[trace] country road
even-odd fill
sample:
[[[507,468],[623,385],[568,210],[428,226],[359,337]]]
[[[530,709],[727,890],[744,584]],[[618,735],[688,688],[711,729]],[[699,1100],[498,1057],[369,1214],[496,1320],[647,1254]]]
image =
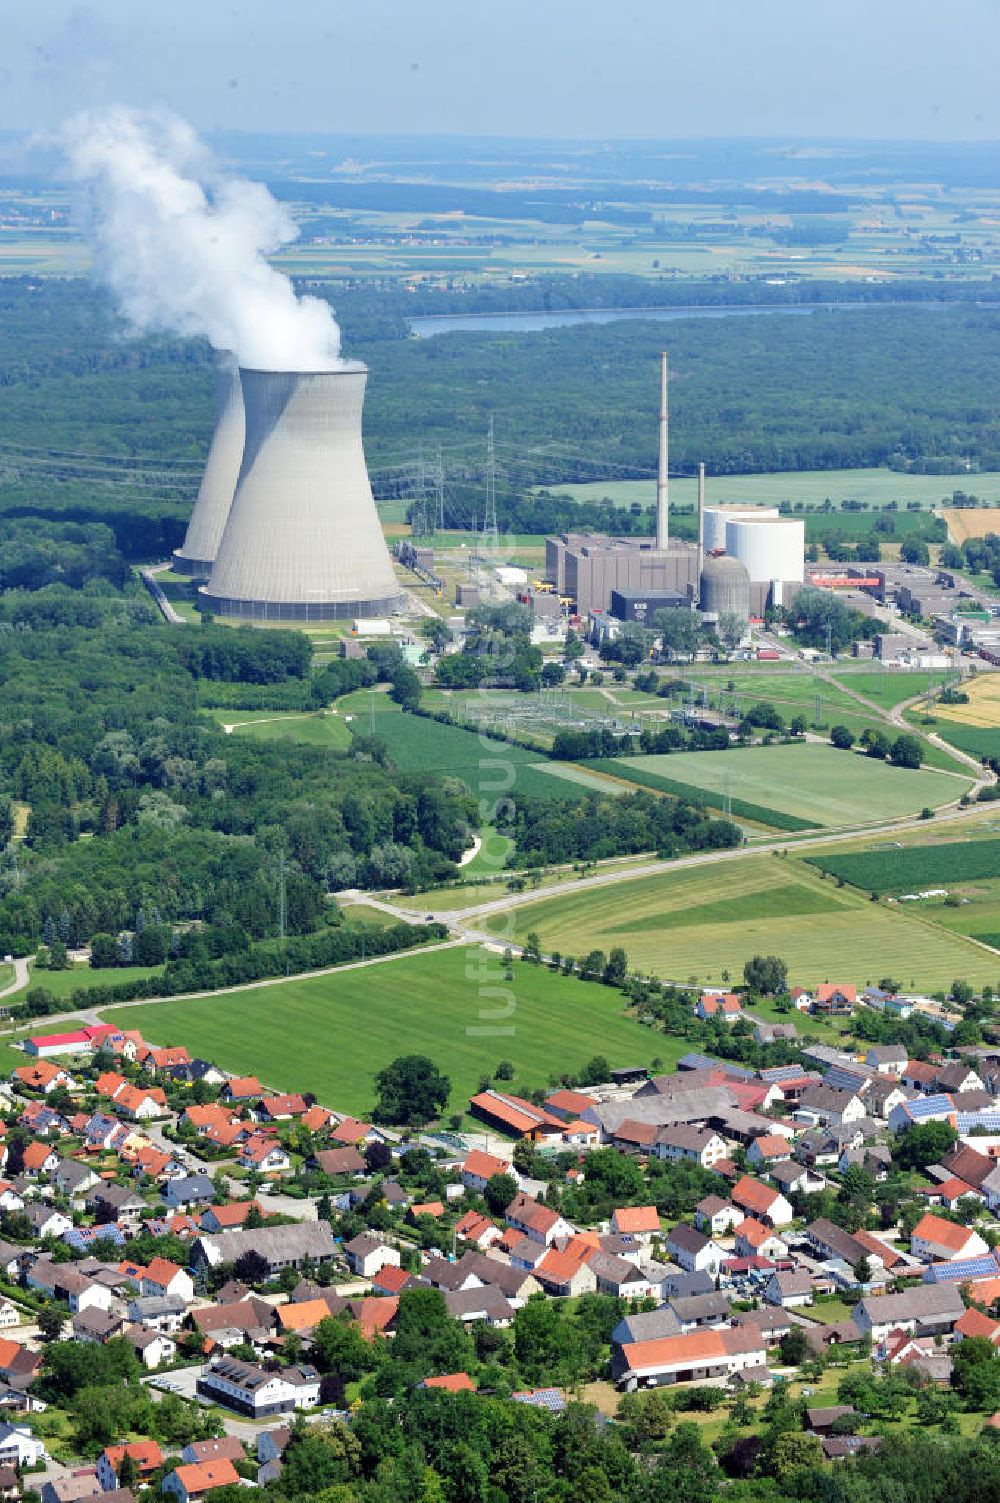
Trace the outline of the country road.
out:
[[[789,850],[814,850],[873,836],[894,836],[911,829],[927,829],[929,824],[917,814],[903,819],[845,827],[823,834],[783,837],[726,850],[702,852],[670,859],[653,859],[622,870],[621,866],[519,893],[504,892],[502,896],[461,909],[434,911],[432,892],[417,909],[354,889],[338,894],[339,900],[373,907],[398,920],[413,925],[433,919],[445,924],[452,934],[448,940],[414,949],[286,976],[272,977],[215,990],[102,1004],[59,1015],[63,1019],[95,1024],[110,1012],[125,1007],[151,1006],[178,1001],[204,1000],[337,974],[469,944],[499,946],[508,942],[476,926],[475,921],[555,897],[691,868],[733,862]],[[998,806],[990,803],[963,808],[957,800],[937,810],[932,826],[939,827],[955,821],[998,816]],[[28,985],[28,961],[17,960],[15,981],[0,994],[8,996]],[[971,941],[993,953],[999,953],[980,941]],[[520,948],[511,942],[510,947],[515,954]]]

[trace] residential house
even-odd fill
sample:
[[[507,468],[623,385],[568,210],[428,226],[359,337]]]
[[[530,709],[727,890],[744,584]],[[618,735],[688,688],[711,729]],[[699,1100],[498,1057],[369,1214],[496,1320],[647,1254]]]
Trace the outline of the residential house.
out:
[[[99,1183],[99,1177],[89,1165],[71,1157],[60,1159],[52,1174],[52,1180],[57,1191],[72,1200],[81,1199],[90,1190]]]
[[[177,1352],[176,1342],[169,1336],[161,1332],[142,1325],[132,1325],[126,1329],[125,1336],[141,1364],[148,1370],[154,1370],[173,1361]]]
[[[744,1218],[744,1212],[730,1202],[717,1195],[708,1195],[695,1207],[694,1220],[697,1229],[712,1237],[724,1236],[735,1228]]]
[[[31,1225],[34,1238],[38,1239],[51,1238],[62,1238],[64,1234],[72,1229],[72,1219],[44,1202],[32,1201],[25,1205],[21,1213]]]
[[[37,1063],[16,1068],[12,1073],[13,1080],[28,1089],[47,1095],[58,1088],[63,1087],[70,1091],[76,1091],[78,1087],[76,1082],[66,1070],[45,1060],[41,1060]]]
[[[786,1197],[792,1194],[810,1194],[817,1193],[827,1188],[828,1182],[826,1178],[806,1164],[799,1163],[793,1159],[787,1159],[768,1165],[766,1172],[768,1180]]]
[[[167,1205],[171,1210],[184,1210],[194,1207],[209,1205],[216,1198],[217,1190],[214,1182],[209,1174],[202,1172],[197,1172],[169,1181],[164,1192]]]
[[[253,1135],[241,1145],[238,1156],[241,1164],[248,1169],[266,1175],[287,1172],[291,1166],[290,1156],[281,1143],[272,1137]]]
[[[251,1076],[245,1077],[230,1077],[223,1086],[219,1094],[221,1100],[229,1102],[247,1102],[260,1098],[264,1092],[258,1078]]]
[[[190,1275],[185,1270],[166,1258],[154,1257],[141,1274],[140,1291],[143,1296],[174,1297],[181,1299],[190,1304],[194,1298],[194,1285]]]
[[[681,1223],[676,1226],[666,1235],[665,1244],[668,1254],[685,1270],[691,1272],[710,1271],[714,1274],[721,1265],[725,1254],[716,1242],[694,1227]]]
[[[598,1250],[588,1260],[588,1265],[596,1277],[598,1293],[607,1294],[620,1299],[645,1299],[653,1293],[649,1280],[636,1264],[627,1258]]]
[[[481,1249],[485,1249],[499,1241],[502,1236],[500,1229],[487,1217],[474,1210],[469,1210],[457,1221],[454,1231],[457,1240],[468,1242]]]
[[[480,1150],[471,1150],[462,1165],[461,1174],[462,1183],[469,1192],[481,1195],[490,1179],[498,1175],[510,1175],[518,1184],[520,1178],[508,1162]]]
[[[831,983],[823,983],[817,987],[811,1009],[814,1013],[829,1015],[846,1015],[852,1012],[857,1002],[857,987],[849,984]]]
[[[554,1296],[575,1297],[597,1290],[597,1278],[585,1257],[581,1256],[579,1249],[565,1250],[550,1246],[534,1270],[534,1275],[544,1290]]]
[[[6,1422],[0,1422],[0,1465],[17,1467],[21,1471],[47,1459],[44,1443],[33,1435],[27,1426],[16,1426]]]
[[[748,1175],[743,1175],[732,1188],[731,1199],[746,1215],[756,1217],[778,1227],[790,1224],[794,1215],[792,1206],[781,1192],[773,1186],[764,1184]]]
[[[685,1160],[698,1163],[705,1168],[710,1168],[720,1160],[726,1158],[729,1151],[727,1143],[719,1134],[709,1129],[681,1123],[662,1126],[656,1130],[652,1145],[653,1151],[658,1158],[669,1161]]]
[[[896,1330],[920,1336],[946,1335],[950,1333],[966,1308],[959,1289],[953,1282],[919,1284],[901,1294],[864,1297],[853,1309],[852,1318],[860,1333],[877,1343]]]
[[[700,997],[694,1008],[695,1015],[702,1020],[720,1018],[727,1023],[737,1021],[742,1015],[742,1005],[739,997],[732,993],[706,993]]]
[[[184,1299],[172,1295],[166,1296],[139,1296],[129,1301],[127,1311],[129,1323],[140,1325],[167,1335],[173,1335],[182,1328],[189,1304]]]
[[[865,1062],[879,1073],[892,1076],[899,1080],[904,1072],[908,1063],[908,1053],[906,1047],[901,1044],[869,1045],[865,1057]]]
[[[615,1208],[609,1222],[613,1234],[633,1238],[640,1246],[644,1247],[661,1234],[660,1219],[655,1206]]]
[[[807,1273],[774,1271],[764,1288],[764,1298],[769,1304],[786,1309],[812,1304],[814,1296],[814,1283]]]
[[[358,1276],[370,1278],[388,1264],[400,1266],[400,1255],[398,1250],[384,1242],[373,1233],[366,1232],[360,1234],[344,1245],[344,1253],[351,1271]]]
[[[59,1155],[45,1142],[36,1140],[26,1145],[23,1152],[22,1173],[31,1178],[50,1175],[60,1164]]]
[[[235,1436],[224,1435],[220,1437],[195,1441],[186,1445],[181,1452],[181,1461],[186,1464],[194,1464],[227,1458],[235,1464],[246,1459],[244,1443]]]
[[[146,1483],[163,1463],[163,1456],[159,1444],[153,1440],[144,1440],[105,1447],[98,1459],[96,1467],[97,1479],[106,1493],[115,1492],[119,1486],[118,1478],[124,1460],[127,1455],[135,1465],[139,1483]]]
[[[946,1220],[928,1212],[923,1215],[914,1227],[910,1241],[910,1251],[924,1262],[947,1262],[981,1256],[988,1253],[989,1248],[982,1236],[971,1228]]]
[[[217,1489],[226,1486],[239,1486],[240,1478],[232,1462],[226,1458],[215,1461],[178,1466],[163,1479],[161,1489],[164,1494],[177,1499],[179,1503],[197,1503]]]
[[[787,1256],[788,1250],[787,1244],[777,1233],[773,1227],[753,1217],[748,1217],[735,1228],[734,1250],[737,1258],[764,1258],[772,1261]]]
[[[866,1112],[863,1100],[857,1092],[836,1090],[826,1086],[815,1086],[803,1092],[793,1114],[796,1121],[814,1125],[843,1126],[865,1117]]]
[[[72,1325],[73,1338],[78,1341],[104,1345],[107,1341],[120,1337],[124,1333],[125,1322],[121,1315],[95,1307],[84,1310],[73,1318]]]
[[[558,1239],[571,1237],[575,1229],[558,1213],[526,1194],[520,1192],[505,1210],[505,1220],[509,1227],[536,1241],[549,1244]]]
[[[332,1177],[347,1176],[354,1178],[364,1177],[368,1172],[368,1166],[362,1154],[354,1146],[317,1150],[312,1157],[312,1164],[320,1172]]]
[[[86,1208],[92,1212],[98,1222],[115,1222],[137,1230],[145,1208],[144,1199],[131,1189],[112,1183],[102,1182],[88,1193],[85,1202]]]
[[[789,1140],[781,1134],[768,1134],[754,1139],[747,1150],[747,1161],[759,1171],[767,1171],[773,1164],[791,1159],[792,1146]]]
[[[264,1097],[261,1102],[258,1114],[261,1120],[271,1122],[287,1121],[304,1115],[308,1109],[308,1104],[299,1093],[285,1093]]]

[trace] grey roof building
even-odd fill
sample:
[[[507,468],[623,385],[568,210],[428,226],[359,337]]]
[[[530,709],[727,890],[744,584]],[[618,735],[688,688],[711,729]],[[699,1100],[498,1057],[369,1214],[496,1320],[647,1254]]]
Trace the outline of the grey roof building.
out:
[[[332,1258],[337,1248],[329,1223],[318,1221],[232,1232],[215,1236],[203,1236],[195,1240],[191,1261],[212,1267],[224,1262],[237,1262],[246,1252],[255,1252],[265,1260],[272,1275],[288,1267],[296,1267],[308,1260],[319,1262]]]

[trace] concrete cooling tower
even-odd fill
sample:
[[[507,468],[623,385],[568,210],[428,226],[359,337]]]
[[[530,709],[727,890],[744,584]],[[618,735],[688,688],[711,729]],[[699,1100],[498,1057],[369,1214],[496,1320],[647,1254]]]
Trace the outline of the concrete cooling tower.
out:
[[[202,480],[182,546],[173,553],[173,565],[177,572],[207,579],[212,567],[230,510],[244,450],[244,407],[239,372],[234,362],[219,363],[216,373],[216,424]]]
[[[402,599],[373,501],[362,445],[362,409],[368,368],[354,361],[335,370],[320,372],[281,372],[241,369],[246,419],[245,449],[234,499],[208,583],[200,591],[204,605],[222,614],[260,620],[313,621],[388,614]]]

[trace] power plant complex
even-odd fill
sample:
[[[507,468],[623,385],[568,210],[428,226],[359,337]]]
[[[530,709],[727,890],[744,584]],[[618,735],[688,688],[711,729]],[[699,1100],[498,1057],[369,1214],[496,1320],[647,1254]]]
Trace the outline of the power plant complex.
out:
[[[174,554],[175,569],[202,581],[198,593],[203,606],[224,616],[253,621],[300,622],[386,617],[399,610],[405,598],[396,577],[372,494],[362,442],[362,411],[368,371],[360,362],[342,362],[326,370],[282,371],[242,368],[223,356],[217,369],[216,424],[200,488],[182,546]],[[804,523],[767,506],[705,505],[704,465],[699,474],[697,543],[670,536],[668,366],[665,353],[660,362],[659,458],[656,489],[655,536],[647,539],[572,532],[546,540],[547,579],[578,616],[645,622],[664,606],[696,608],[709,618],[735,613],[745,621],[762,616],[767,607],[790,604],[804,580]]]

